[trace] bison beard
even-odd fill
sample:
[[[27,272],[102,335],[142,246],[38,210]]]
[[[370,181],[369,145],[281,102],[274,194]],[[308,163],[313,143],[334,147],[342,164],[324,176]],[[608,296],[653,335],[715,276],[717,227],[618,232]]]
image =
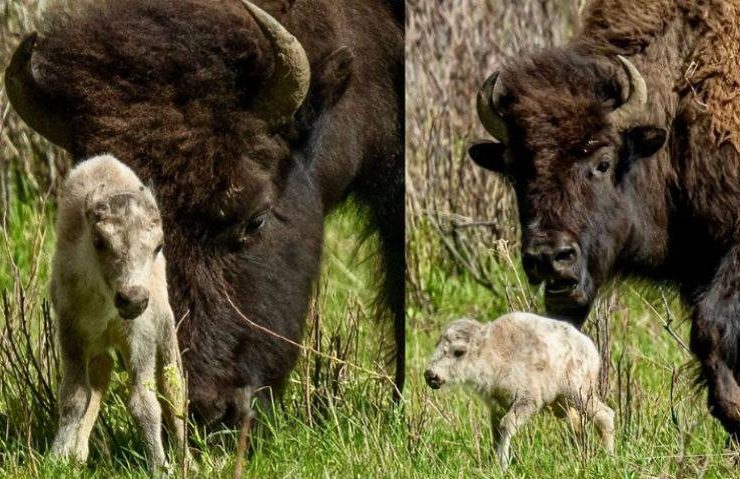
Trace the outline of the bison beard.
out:
[[[471,146],[468,153],[475,162],[510,179],[517,195],[522,231],[522,256],[525,270],[533,284],[545,283],[545,303],[549,313],[580,325],[585,319],[600,286],[614,277],[630,276],[677,284],[684,302],[693,310],[691,348],[701,364],[701,382],[707,385],[709,410],[735,439],[740,439],[740,207],[739,99],[735,92],[739,72],[727,67],[735,64],[740,46],[740,29],[720,19],[739,14],[736,2],[720,0],[705,3],[681,0],[641,1],[593,0],[584,10],[583,28],[567,47],[551,49],[510,61],[484,84],[478,98],[478,114],[486,129],[502,142],[481,142]],[[700,73],[686,80],[685,73],[693,62]],[[709,99],[703,106],[694,98]]]
[[[10,99],[23,118],[46,137],[69,150],[75,160],[106,151],[115,155],[153,185],[162,211],[171,301],[176,318],[183,318],[178,332],[193,413],[204,422],[233,424],[250,415],[244,411],[245,391],[256,391],[261,400],[278,397],[297,358],[297,348],[245,323],[240,315],[292,341],[300,341],[313,285],[318,275],[325,215],[350,195],[367,207],[370,226],[379,234],[382,250],[381,315],[393,324],[397,396],[404,380],[403,129],[402,117],[403,59],[402,28],[387,2],[359,0],[337,3],[324,0],[293,2],[255,2],[270,10],[283,29],[294,34],[307,57],[311,72],[309,92],[296,114],[272,101],[265,107],[278,78],[293,80],[277,62],[275,38],[268,38],[269,30],[242,1],[192,0],[88,0],[49,10],[36,40],[31,36],[18,50],[6,75]],[[278,100],[297,92],[281,91]],[[227,294],[239,311],[228,304]]]

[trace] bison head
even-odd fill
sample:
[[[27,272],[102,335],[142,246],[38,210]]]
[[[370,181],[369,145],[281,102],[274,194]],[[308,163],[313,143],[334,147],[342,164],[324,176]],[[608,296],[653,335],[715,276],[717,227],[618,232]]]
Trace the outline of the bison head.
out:
[[[482,124],[499,142],[479,142],[469,147],[469,155],[478,165],[503,175],[513,184],[516,193],[522,234],[522,262],[531,283],[545,283],[545,302],[548,313],[579,325],[585,320],[598,289],[613,273],[634,229],[635,208],[640,208],[639,192],[630,186],[630,176],[633,164],[655,154],[664,144],[667,132],[660,126],[644,123],[648,91],[643,77],[630,61],[623,57],[594,58],[556,50],[525,59],[488,78],[478,94],[477,107]]]
[[[76,160],[111,152],[155,188],[162,215],[171,303],[180,324],[179,336],[193,407],[206,422],[229,419],[239,387],[271,387],[278,392],[299,353],[286,339],[299,340],[320,252],[323,212],[320,194],[307,177],[309,166],[290,152],[305,130],[295,114],[307,96],[310,79],[309,61],[302,45],[276,19],[247,1],[89,0],[67,7],[67,1],[49,11],[38,34],[27,37],[16,51],[6,72],[7,95],[21,118],[49,140],[67,149]]]

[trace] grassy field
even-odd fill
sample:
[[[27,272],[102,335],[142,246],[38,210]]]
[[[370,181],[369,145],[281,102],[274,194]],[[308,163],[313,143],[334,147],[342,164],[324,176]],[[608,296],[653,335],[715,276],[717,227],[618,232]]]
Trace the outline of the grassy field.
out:
[[[465,145],[471,138],[487,136],[476,119],[474,101],[479,84],[507,57],[550,45],[562,45],[578,24],[578,13],[584,1],[540,0],[522,3],[493,0],[474,2],[438,2],[430,0],[407,1],[407,168],[408,319],[411,386],[408,393],[409,437],[415,441],[411,456],[418,477],[502,477],[492,453],[486,410],[463,391],[425,390],[420,374],[437,337],[447,322],[465,314],[486,321],[513,310],[542,312],[541,295],[528,286],[519,264],[518,222],[510,188],[496,176],[474,166],[465,157]],[[543,413],[512,441],[516,460],[505,477],[594,478],[717,478],[740,477],[732,458],[724,449],[725,436],[719,424],[711,418],[705,406],[705,392],[694,388],[694,366],[687,348],[689,326],[686,314],[671,291],[627,282],[604,291],[585,328],[601,350],[604,398],[616,413],[616,454],[610,457],[600,450],[595,432],[575,438],[566,425]]]
[[[448,321],[465,314],[485,321],[512,310],[543,311],[540,297],[530,288],[518,266],[518,258],[509,252],[509,245],[502,241],[479,253],[493,256],[499,269],[492,269],[494,290],[484,287],[468,273],[457,274],[439,267],[439,260],[424,261],[422,290],[426,299],[422,306],[409,307],[408,325],[412,339],[409,349],[411,358],[410,422],[418,421],[418,451],[415,455],[416,474],[426,471],[432,477],[448,477],[659,478],[719,478],[738,477],[733,456],[724,449],[725,435],[719,424],[710,417],[704,404],[705,393],[694,388],[691,357],[685,346],[688,340],[688,325],[685,314],[669,290],[658,290],[627,283],[606,293],[600,300],[586,327],[586,331],[597,343],[602,352],[604,373],[602,384],[606,401],[616,412],[616,453],[612,457],[600,450],[597,433],[589,426],[584,436],[576,437],[564,423],[544,412],[514,438],[515,462],[506,475],[500,474],[491,447],[486,409],[462,390],[434,391],[426,389],[420,377],[426,359],[440,331]],[[418,235],[425,242],[434,241],[436,232]]]
[[[265,432],[254,438],[255,451],[248,463],[246,477],[294,477],[359,476],[371,469],[381,474],[406,462],[406,423],[400,409],[389,406],[390,386],[381,360],[384,345],[377,341],[378,329],[372,321],[372,240],[358,249],[355,239],[359,224],[356,210],[350,206],[336,213],[329,221],[328,241],[318,299],[314,302],[305,344],[306,352],[291,378],[287,395],[264,426]],[[146,477],[141,441],[124,406],[126,391],[123,374],[116,374],[99,423],[94,434],[92,457],[87,466],[68,466],[44,457],[56,425],[53,393],[57,383],[56,361],[45,305],[51,253],[53,249],[53,207],[38,199],[25,204],[14,195],[7,222],[9,226],[0,243],[0,289],[3,293],[3,313],[0,317],[0,378],[0,477]],[[231,432],[211,436],[191,435],[202,477],[229,477],[233,461]]]
[[[246,465],[245,477],[472,478],[482,477],[571,478],[738,478],[732,456],[725,454],[723,430],[706,412],[703,392],[694,389],[691,358],[685,347],[689,333],[685,313],[669,291],[625,283],[604,293],[585,328],[603,352],[605,401],[617,412],[616,455],[603,454],[591,427],[583,437],[574,437],[565,425],[544,414],[525,427],[513,442],[514,463],[507,474],[501,474],[493,457],[486,410],[462,390],[432,391],[423,382],[422,371],[444,324],[462,314],[488,320],[510,310],[542,311],[540,296],[526,284],[518,264],[515,214],[507,187],[490,175],[485,177],[464,162],[463,147],[466,138],[480,133],[471,114],[474,87],[504,54],[514,54],[529,46],[561,43],[572,28],[578,2],[543,0],[532,2],[451,2],[409,0],[408,196],[408,380],[403,408],[391,407],[378,328],[372,321],[372,240],[358,250],[356,241],[359,224],[356,210],[349,206],[330,217],[323,272],[304,343],[307,348],[279,407],[253,441],[255,451]],[[28,131],[9,108],[0,91],[0,425],[0,478],[78,478],[147,477],[141,442],[124,407],[124,376],[117,374],[93,438],[92,457],[86,466],[68,466],[45,457],[56,423],[54,397],[58,376],[47,298],[50,256],[53,246],[53,186],[66,170],[66,157]],[[194,432],[191,436],[201,477],[229,477],[233,463],[232,432],[206,436]],[[39,2],[24,0],[0,0],[0,65],[4,65],[21,32],[31,30]]]
[[[493,292],[465,273],[455,274],[451,266],[422,260],[424,305],[411,302],[408,309],[410,376],[403,410],[388,406],[387,383],[373,371],[381,372],[375,329],[368,317],[371,286],[367,246],[357,256],[352,234],[357,227],[352,208],[332,217],[321,292],[311,324],[319,323],[324,336],[319,347],[310,331],[305,345],[351,363],[351,367],[307,352],[293,375],[283,405],[265,425],[271,433],[255,439],[255,452],[247,464],[246,477],[501,477],[492,453],[485,409],[462,391],[430,391],[420,377],[439,331],[447,321],[466,313],[486,320],[511,309],[539,309],[537,294],[526,286],[504,241],[480,252],[501,266],[493,281],[501,289]],[[611,458],[599,450],[594,433],[575,438],[565,425],[544,414],[528,425],[514,441],[515,462],[506,477],[573,477],[596,478],[647,477],[733,477],[733,462],[723,455],[724,432],[706,413],[702,395],[693,393],[690,371],[683,367],[690,358],[676,337],[686,339],[687,329],[679,306],[659,292],[626,285],[601,301],[596,315],[602,327],[589,323],[589,333],[611,348],[608,355],[607,401],[617,412],[617,454]],[[58,464],[44,457],[56,421],[30,386],[12,370],[11,359],[35,377],[32,364],[5,357],[0,361],[3,380],[0,392],[0,477],[146,477],[141,444],[122,403],[126,391],[118,375],[96,431],[92,458],[86,467]],[[20,296],[27,298],[25,320],[31,328],[31,352],[43,370],[42,301],[46,296],[48,262],[53,240],[51,209],[14,202],[8,236],[4,236],[1,283],[9,300],[0,327],[5,330],[4,342],[12,340],[22,349],[25,339],[18,332]],[[229,438],[195,437],[202,477],[228,477],[233,460]],[[415,237],[439,243],[431,229]],[[55,371],[43,371],[53,389]],[[8,338],[7,321],[10,316],[15,332]],[[313,380],[318,361],[321,379]]]
[[[126,394],[123,375],[117,374],[93,435],[91,459],[86,466],[70,466],[49,461],[45,456],[56,425],[55,393],[58,380],[57,356],[48,305],[49,258],[53,249],[54,189],[68,168],[68,157],[29,131],[8,105],[4,90],[0,87],[0,477],[26,478],[37,477],[147,477],[142,444],[123,405]],[[336,213],[328,222],[324,269],[306,332],[306,351],[290,380],[290,387],[274,415],[263,424],[265,432],[253,438],[254,454],[248,459],[246,477],[327,477],[344,476],[389,475],[406,461],[406,420],[400,410],[390,406],[390,386],[385,367],[385,344],[372,317],[373,288],[372,259],[373,241],[368,241],[358,250],[357,240],[361,227],[356,210],[350,206]],[[44,2],[32,0],[0,0],[0,70],[4,68],[23,34],[33,30]],[[230,477],[233,461],[233,433],[205,436],[191,433],[201,477]]]

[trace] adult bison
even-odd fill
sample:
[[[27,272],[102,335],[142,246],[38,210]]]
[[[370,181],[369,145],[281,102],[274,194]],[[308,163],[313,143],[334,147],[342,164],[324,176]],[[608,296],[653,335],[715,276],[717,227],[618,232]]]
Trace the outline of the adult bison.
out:
[[[254,390],[263,399],[279,394],[300,351],[285,339],[300,342],[313,284],[319,271],[324,216],[351,195],[368,207],[370,224],[379,233],[382,249],[384,316],[393,321],[397,396],[404,382],[403,107],[403,42],[401,13],[385,0],[323,0],[257,1],[264,9],[244,0],[85,0],[50,9],[39,32],[26,38],[17,49],[6,72],[6,89],[16,112],[37,132],[69,151],[76,160],[102,153],[113,153],[154,186],[163,217],[170,295],[175,315],[182,320],[178,333],[192,408],[202,422],[238,423]]]
[[[545,305],[549,313],[581,326],[601,285],[617,276],[633,276],[678,284],[683,301],[692,308],[691,348],[701,364],[701,379],[708,387],[708,408],[734,438],[740,439],[740,174],[740,28],[737,22],[740,6],[736,1],[649,1],[595,0],[585,7],[581,28],[567,47],[550,49],[512,60],[485,82],[478,95],[478,114],[485,128],[500,141],[472,144],[468,153],[478,165],[505,175],[515,188],[521,225],[523,266],[532,284],[545,283]]]

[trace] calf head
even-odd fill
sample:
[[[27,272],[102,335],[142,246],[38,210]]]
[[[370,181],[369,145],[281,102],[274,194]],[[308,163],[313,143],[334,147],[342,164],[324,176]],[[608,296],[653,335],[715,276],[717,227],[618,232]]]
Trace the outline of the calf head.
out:
[[[488,131],[497,138],[498,142],[479,142],[469,147],[469,155],[478,165],[503,175],[513,184],[516,193],[522,234],[522,262],[529,279],[533,284],[545,283],[545,304],[549,313],[580,326],[586,317],[600,285],[614,273],[616,262],[632,231],[634,214],[641,202],[634,189],[625,187],[633,164],[656,153],[665,143],[666,130],[660,126],[639,123],[646,107],[648,93],[644,79],[632,63],[623,57],[609,58],[586,57],[570,52],[554,50],[513,63],[510,67],[489,77],[479,92],[477,104],[479,117]]]
[[[85,216],[89,232],[89,257],[94,258],[92,267],[103,281],[120,316],[124,319],[131,320],[141,315],[147,308],[152,284],[151,277],[154,263],[162,249],[163,234],[159,212],[152,193],[143,186],[137,191],[124,191],[114,192],[106,191],[105,185],[101,185],[88,195],[85,202]]]
[[[469,354],[476,344],[476,338],[482,326],[478,321],[467,318],[462,318],[450,323],[438,341],[424,375],[427,384],[433,389],[438,389],[445,384],[463,384],[467,376],[466,372],[470,364]]]

